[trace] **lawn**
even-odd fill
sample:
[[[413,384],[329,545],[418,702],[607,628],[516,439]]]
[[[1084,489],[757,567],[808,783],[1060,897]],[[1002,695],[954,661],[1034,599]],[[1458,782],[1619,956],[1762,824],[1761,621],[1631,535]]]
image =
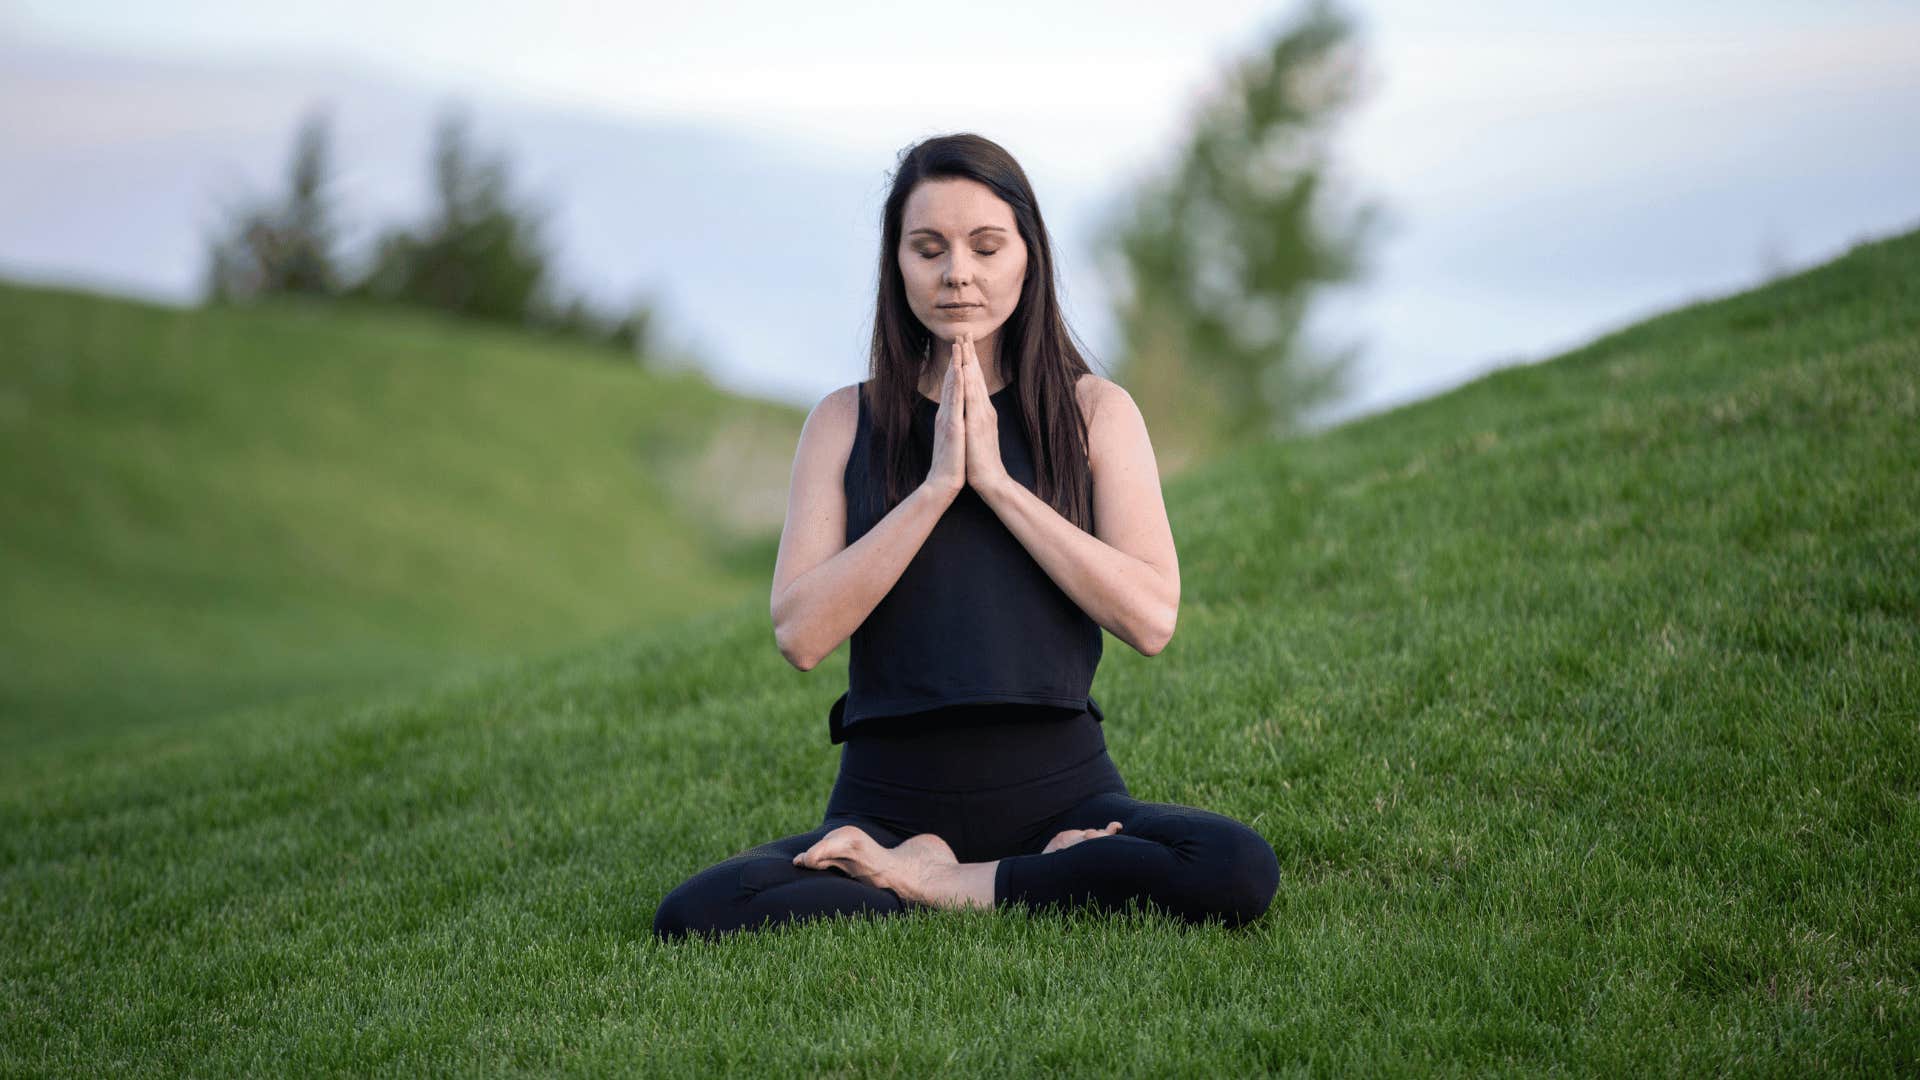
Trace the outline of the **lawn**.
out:
[[[104,732],[314,692],[357,701],[368,689],[451,668],[573,649],[607,635],[767,593],[763,564],[771,556],[801,412],[729,396],[688,371],[645,369],[610,352],[403,311],[280,303],[253,309],[177,309],[69,290],[0,284],[0,604],[0,750],[53,735]]]
[[[1112,752],[1137,797],[1206,807],[1248,821],[1275,845],[1283,877],[1270,911],[1250,927],[1182,926],[1152,912],[919,912],[886,920],[827,919],[709,942],[656,943],[648,929],[657,899],[694,870],[761,841],[817,826],[836,766],[824,712],[845,683],[845,650],[802,675],[775,652],[762,594],[572,653],[481,669],[358,701],[263,704],[83,742],[29,745],[0,764],[0,1072],[498,1072],[1238,1075],[1254,1072],[1913,1073],[1920,1061],[1920,232],[1860,246],[1831,265],[1635,324],[1549,362],[1500,371],[1431,400],[1195,468],[1167,489],[1186,591],[1172,646],[1147,660],[1110,637],[1097,684]]]

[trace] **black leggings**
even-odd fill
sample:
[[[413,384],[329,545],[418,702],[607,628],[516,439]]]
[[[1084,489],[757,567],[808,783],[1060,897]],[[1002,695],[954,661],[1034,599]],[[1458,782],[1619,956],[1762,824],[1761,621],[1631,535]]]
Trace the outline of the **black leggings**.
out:
[[[1233,818],[1195,807],[1135,800],[1108,754],[1100,720],[1091,713],[1008,705],[948,707],[932,714],[864,721],[849,734],[823,820],[817,828],[759,845],[703,869],[672,890],[659,904],[653,920],[655,935],[717,934],[834,914],[890,915],[914,907],[893,891],[863,882],[837,869],[801,868],[790,861],[836,827],[853,824],[890,848],[919,833],[937,833],[963,863],[995,861],[994,906],[1071,906],[1090,901],[1105,911],[1123,911],[1130,899],[1198,924],[1213,919],[1237,927],[1263,915],[1277,889],[1279,870],[1274,849],[1257,831]],[[1121,831],[1040,855],[1048,841],[1061,830],[1102,828],[1118,819]]]

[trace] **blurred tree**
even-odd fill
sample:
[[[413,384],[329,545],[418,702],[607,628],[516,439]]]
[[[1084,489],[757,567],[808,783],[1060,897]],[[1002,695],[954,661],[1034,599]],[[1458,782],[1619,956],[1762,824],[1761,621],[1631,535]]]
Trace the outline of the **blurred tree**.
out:
[[[209,302],[246,301],[263,295],[291,293],[332,296],[342,289],[333,249],[337,238],[328,188],[331,159],[327,116],[323,109],[309,110],[299,126],[287,175],[288,189],[282,203],[250,206],[230,214],[226,226],[210,239],[204,289]]]
[[[1378,211],[1368,204],[1341,213],[1327,194],[1331,125],[1356,97],[1360,59],[1349,19],[1322,0],[1314,0],[1259,53],[1230,74],[1225,93],[1202,109],[1170,175],[1147,184],[1102,247],[1123,287],[1117,313],[1124,344],[1116,375],[1189,453],[1204,453],[1243,439],[1281,436],[1297,429],[1304,413],[1345,393],[1352,351],[1322,355],[1302,338],[1302,325],[1315,288],[1359,276],[1363,249]]]
[[[652,303],[644,297],[635,301],[627,315],[612,327],[609,338],[611,343],[632,353],[638,362],[643,362],[658,348],[657,319]]]
[[[426,221],[416,230],[390,227],[376,242],[371,266],[352,292],[378,299],[438,308],[463,315],[517,323],[537,322],[548,306],[543,294],[551,260],[543,239],[544,213],[532,207],[515,205],[510,196],[508,170],[503,158],[482,158],[471,148],[465,111],[455,109],[444,112],[436,128],[431,169],[434,204]]]
[[[282,202],[241,206],[209,238],[204,298],[211,303],[242,301],[278,292],[379,300],[522,325],[535,330],[608,346],[626,357],[648,362],[653,310],[644,296],[625,313],[601,311],[583,297],[561,294],[551,286],[553,258],[543,237],[544,211],[517,203],[510,195],[508,167],[503,157],[483,157],[472,148],[465,110],[456,107],[443,112],[436,129],[430,163],[432,206],[418,228],[390,227],[376,239],[364,273],[348,284],[333,255],[337,232],[328,186],[331,163],[327,119],[322,109],[311,110],[300,126],[288,175],[288,191]]]
[[[650,363],[652,352],[661,345],[654,331],[658,320],[651,298],[643,294],[633,301],[624,314],[616,310],[603,310],[578,295],[564,297],[551,293],[538,298],[528,324],[536,330],[608,346],[626,358],[643,365]]]

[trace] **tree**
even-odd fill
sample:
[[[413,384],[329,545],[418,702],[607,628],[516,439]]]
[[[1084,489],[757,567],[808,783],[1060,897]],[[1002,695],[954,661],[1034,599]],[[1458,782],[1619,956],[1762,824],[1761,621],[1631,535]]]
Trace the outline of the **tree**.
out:
[[[637,361],[644,363],[661,345],[657,328],[658,316],[650,299],[642,297],[635,300],[625,317],[612,327],[608,335],[609,343],[634,355]]]
[[[1378,210],[1367,204],[1342,212],[1329,197],[1329,148],[1332,125],[1356,97],[1360,61],[1349,19],[1322,0],[1314,0],[1270,45],[1232,72],[1225,93],[1203,107],[1171,173],[1146,185],[1108,241],[1107,257],[1118,256],[1124,289],[1117,313],[1125,346],[1116,377],[1173,418],[1167,426],[1209,446],[1291,432],[1307,411],[1344,393],[1351,352],[1321,356],[1301,335],[1309,303],[1318,288],[1355,277]]]
[[[208,300],[219,302],[244,301],[265,295],[293,293],[332,296],[341,290],[340,278],[333,249],[337,239],[329,190],[331,163],[327,115],[317,108],[306,115],[299,126],[287,174],[287,191],[282,202],[250,206],[230,215],[229,223],[209,244],[205,289]]]
[[[604,345],[623,356],[647,362],[654,342],[654,312],[644,296],[625,312],[600,310],[585,298],[552,288],[551,257],[544,236],[545,212],[512,196],[506,159],[475,152],[463,108],[443,111],[435,129],[430,164],[431,207],[417,227],[390,226],[376,239],[365,272],[347,286],[333,256],[336,232],[328,189],[331,163],[326,116],[315,109],[302,121],[288,175],[288,193],[281,202],[242,207],[209,239],[205,291],[208,302],[230,302],[278,293],[307,293],[329,298],[374,299],[518,325],[541,332]]]
[[[376,298],[437,308],[463,315],[517,323],[533,322],[548,306],[543,295],[551,261],[543,238],[544,214],[535,208],[516,205],[509,193],[509,171],[503,158],[482,158],[471,148],[466,117],[461,110],[449,110],[437,124],[432,155],[433,208],[419,229],[389,228],[377,242],[372,265],[354,292]]]

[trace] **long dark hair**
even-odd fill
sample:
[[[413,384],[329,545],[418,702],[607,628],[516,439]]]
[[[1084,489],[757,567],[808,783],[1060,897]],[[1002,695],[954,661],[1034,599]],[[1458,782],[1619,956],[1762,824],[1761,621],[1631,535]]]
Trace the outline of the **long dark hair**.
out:
[[[920,376],[931,360],[932,333],[911,311],[897,260],[906,201],[920,181],[959,176],[981,182],[1009,204],[1029,255],[1019,303],[999,330],[996,357],[1016,390],[1017,416],[1001,409],[998,422],[1024,424],[1035,464],[1035,493],[1086,532],[1094,531],[1086,426],[1074,388],[1079,377],[1091,371],[1064,322],[1056,294],[1053,249],[1029,180],[1017,161],[1000,145],[976,134],[964,133],[928,138],[901,151],[884,208],[868,384],[874,446],[885,478],[885,514],[926,477],[931,463],[908,436],[917,420]]]

